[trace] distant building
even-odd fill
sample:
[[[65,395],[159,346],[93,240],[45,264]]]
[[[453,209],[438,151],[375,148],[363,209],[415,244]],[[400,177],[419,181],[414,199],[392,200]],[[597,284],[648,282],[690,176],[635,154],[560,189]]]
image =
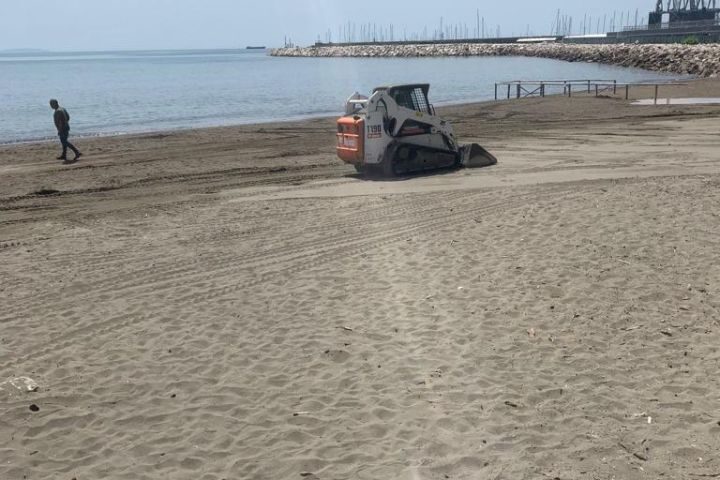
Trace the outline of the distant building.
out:
[[[649,18],[649,28],[660,28],[665,25],[669,26],[673,24],[690,22],[695,23],[705,23],[712,24],[716,22],[720,16],[720,9],[717,8],[717,0],[658,0],[655,11],[651,12]]]

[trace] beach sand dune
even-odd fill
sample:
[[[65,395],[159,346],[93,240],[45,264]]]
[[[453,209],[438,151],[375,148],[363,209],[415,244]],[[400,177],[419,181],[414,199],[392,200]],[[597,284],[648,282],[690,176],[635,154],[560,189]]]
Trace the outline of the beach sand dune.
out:
[[[4,179],[0,196],[0,289],[0,478],[235,479],[328,479],[707,478],[720,473],[720,307],[719,298],[720,168],[717,111],[709,107],[632,107],[612,99],[539,100],[448,109],[464,139],[481,139],[501,161],[496,167],[380,182],[364,181],[334,159],[331,119],[299,125],[271,125],[87,141],[88,160],[68,169],[47,160],[53,148],[43,144],[0,148],[0,169]],[[10,379],[30,377],[39,389],[18,388]],[[542,112],[564,112],[551,122]]]

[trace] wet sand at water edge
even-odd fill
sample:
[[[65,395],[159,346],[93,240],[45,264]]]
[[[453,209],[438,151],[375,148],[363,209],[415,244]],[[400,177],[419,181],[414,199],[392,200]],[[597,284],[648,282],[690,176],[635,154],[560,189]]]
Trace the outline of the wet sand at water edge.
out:
[[[334,119],[75,141],[86,157],[69,168],[55,161],[57,145],[44,143],[0,147],[0,479],[518,479],[700,479],[720,476],[720,135],[720,106],[634,106],[620,99],[575,96],[441,108],[463,141],[479,141],[500,159],[496,167],[369,182],[334,157]],[[664,92],[662,96],[720,97],[720,82],[705,80]],[[28,376],[40,387],[34,392],[21,392],[9,381]]]

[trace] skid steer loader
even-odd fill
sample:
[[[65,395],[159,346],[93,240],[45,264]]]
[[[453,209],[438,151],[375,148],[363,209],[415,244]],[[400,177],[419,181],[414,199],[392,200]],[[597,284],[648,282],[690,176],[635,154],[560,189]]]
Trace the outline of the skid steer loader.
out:
[[[435,109],[428,101],[429,84],[411,84],[376,88],[369,98],[356,93],[347,100],[345,115],[337,120],[337,154],[344,162],[354,165],[357,171],[366,174],[375,174],[387,177],[444,168],[475,168],[497,164],[497,159],[478,144],[460,145],[457,141],[450,124],[436,115]]]

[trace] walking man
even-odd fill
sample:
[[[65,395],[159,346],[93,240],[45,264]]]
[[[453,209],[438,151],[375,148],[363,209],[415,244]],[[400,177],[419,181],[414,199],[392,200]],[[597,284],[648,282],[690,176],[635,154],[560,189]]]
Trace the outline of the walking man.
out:
[[[62,154],[56,159],[62,160],[66,163],[73,163],[79,159],[83,154],[74,146],[68,140],[70,129],[69,120],[70,122],[70,117],[68,113],[64,108],[60,107],[56,99],[50,99],[50,105],[54,112],[54,121],[62,147]],[[67,158],[67,149],[69,148],[74,152],[75,156],[71,162]]]

